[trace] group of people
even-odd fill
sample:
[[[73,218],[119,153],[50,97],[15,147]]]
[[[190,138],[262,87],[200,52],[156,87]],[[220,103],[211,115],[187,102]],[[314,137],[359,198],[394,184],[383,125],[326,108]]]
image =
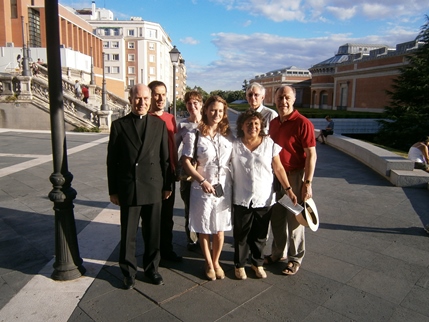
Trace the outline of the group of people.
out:
[[[74,89],[76,98],[81,99],[82,99],[83,102],[88,103],[89,93],[89,91],[88,86],[80,84],[79,80],[75,80],[75,86],[74,84],[75,91]]]
[[[135,254],[136,235],[140,217],[145,248],[143,259],[144,273],[154,285],[164,284],[158,269],[161,259],[181,261],[181,257],[174,252],[172,242],[174,193],[177,168],[181,165],[192,179],[180,181],[180,193],[185,205],[186,232],[189,249],[201,248],[205,261],[204,275],[210,280],[223,279],[225,274],[219,262],[224,242],[224,232],[233,230],[235,275],[238,280],[246,279],[246,261],[250,259],[252,272],[259,278],[267,278],[263,265],[287,260],[282,274],[294,275],[299,269],[305,254],[305,242],[304,227],[297,222],[294,215],[275,202],[286,194],[295,205],[312,197],[312,183],[317,157],[315,147],[316,143],[313,124],[293,107],[297,94],[292,86],[280,86],[274,94],[278,113],[262,105],[266,91],[261,84],[253,83],[248,87],[246,94],[250,107],[240,115],[237,121],[237,133],[232,133],[227,114],[228,103],[219,96],[211,96],[203,103],[201,94],[194,90],[185,94],[185,103],[190,116],[176,125],[174,116],[164,111],[167,88],[163,82],[155,81],[147,86],[142,84],[135,85],[130,92],[131,113],[113,122],[111,128],[107,160],[109,193],[111,202],[121,207],[121,241],[119,262],[124,278],[124,285],[127,290],[134,286],[137,269]],[[263,254],[269,232],[270,222],[273,236],[270,255]],[[278,191],[274,191],[274,176],[281,186]]]

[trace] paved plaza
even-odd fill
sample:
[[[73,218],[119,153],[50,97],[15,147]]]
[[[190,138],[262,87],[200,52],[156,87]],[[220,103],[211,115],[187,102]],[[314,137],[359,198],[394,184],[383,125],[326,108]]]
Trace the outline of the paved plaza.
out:
[[[77,192],[74,210],[80,253],[87,271],[83,277],[67,282],[58,282],[51,279],[55,252],[53,203],[47,197],[52,188],[49,178],[53,171],[50,132],[0,129],[0,321],[274,321],[429,321],[429,236],[422,227],[429,222],[429,190],[394,187],[385,179],[359,162],[327,145],[317,145],[318,158],[313,187],[314,197],[320,217],[320,226],[318,232],[306,231],[306,255],[296,276],[285,276],[280,273],[286,263],[279,263],[266,267],[268,277],[262,280],[256,278],[248,265],[247,269],[248,280],[234,279],[232,231],[227,233],[221,261],[227,277],[223,280],[207,281],[204,275],[204,261],[200,250],[193,252],[186,249],[183,203],[176,192],[174,236],[175,251],[184,257],[182,263],[163,262],[160,271],[166,285],[159,286],[151,285],[140,270],[137,276],[136,288],[127,291],[122,288],[122,276],[117,263],[119,248],[119,209],[109,203],[105,163],[108,138],[106,134],[67,133],[68,167],[73,176],[72,186]],[[140,266],[142,262],[143,242],[139,233],[137,251]],[[270,239],[264,253],[270,254]]]

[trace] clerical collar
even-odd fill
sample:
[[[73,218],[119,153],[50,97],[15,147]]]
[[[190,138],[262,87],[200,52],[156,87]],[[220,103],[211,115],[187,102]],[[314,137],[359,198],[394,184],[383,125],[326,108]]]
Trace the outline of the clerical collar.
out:
[[[134,119],[142,119],[148,114],[142,115],[137,115],[133,113],[131,113]]]

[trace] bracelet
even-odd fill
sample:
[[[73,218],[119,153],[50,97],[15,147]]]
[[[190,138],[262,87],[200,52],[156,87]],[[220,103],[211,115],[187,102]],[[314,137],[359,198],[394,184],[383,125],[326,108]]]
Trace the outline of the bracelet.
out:
[[[200,187],[206,180],[205,178],[199,182]]]
[[[304,182],[306,185],[310,185],[312,182],[310,180],[306,180]]]
[[[286,188],[283,190],[287,191],[292,189],[292,187],[290,186]]]

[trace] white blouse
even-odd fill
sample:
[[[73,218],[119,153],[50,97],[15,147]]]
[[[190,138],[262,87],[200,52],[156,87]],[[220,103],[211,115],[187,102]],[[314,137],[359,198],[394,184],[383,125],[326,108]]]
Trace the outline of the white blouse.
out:
[[[408,159],[413,160],[411,161],[422,163],[426,163],[425,157],[424,156],[421,150],[415,147],[410,147],[408,154]]]
[[[272,165],[273,157],[279,155],[282,148],[278,145],[269,137],[265,136],[259,146],[252,152],[243,143],[239,137],[233,143],[232,163],[233,177],[233,204],[248,207],[252,204],[252,208],[257,208],[270,206],[275,203],[275,197],[273,189],[273,175]]]

